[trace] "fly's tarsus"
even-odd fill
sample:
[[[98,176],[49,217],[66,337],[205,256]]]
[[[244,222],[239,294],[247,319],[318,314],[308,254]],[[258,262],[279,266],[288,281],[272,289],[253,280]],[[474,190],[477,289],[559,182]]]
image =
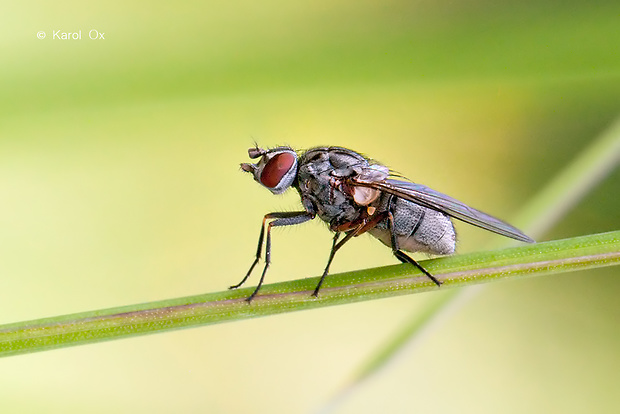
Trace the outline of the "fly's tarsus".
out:
[[[444,283],[438,279],[429,272],[415,260],[400,250],[396,250],[393,255],[403,263],[408,263],[413,265],[417,268],[432,281],[439,287]]]

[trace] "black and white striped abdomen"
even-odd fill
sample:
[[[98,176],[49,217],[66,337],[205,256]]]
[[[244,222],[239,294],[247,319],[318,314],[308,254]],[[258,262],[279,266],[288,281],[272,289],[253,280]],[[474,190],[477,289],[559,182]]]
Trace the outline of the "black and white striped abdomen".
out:
[[[394,232],[400,249],[411,252],[423,252],[438,255],[448,255],[454,253],[456,244],[456,233],[451,219],[445,214],[397,197],[391,197],[392,209],[394,220]],[[388,221],[384,220],[368,232],[389,247],[392,247],[391,238],[388,227]],[[390,196],[386,194],[381,201],[380,211],[387,210]]]

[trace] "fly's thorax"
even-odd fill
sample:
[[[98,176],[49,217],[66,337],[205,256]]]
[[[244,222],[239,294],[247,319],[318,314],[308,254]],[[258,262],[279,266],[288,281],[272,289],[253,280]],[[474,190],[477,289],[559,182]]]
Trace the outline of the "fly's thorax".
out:
[[[359,174],[369,163],[367,159],[354,151],[345,148],[337,147],[316,147],[305,152],[300,158],[300,165],[306,165],[309,170],[318,173],[325,172],[327,168],[329,174],[340,177],[348,177]]]
[[[349,188],[344,185],[346,178],[357,176],[370,165],[368,160],[356,152],[347,149],[336,147],[318,147],[308,151],[301,156],[299,161],[298,182],[299,190],[302,197],[311,201],[316,207],[317,213],[321,219],[331,224],[357,220],[363,211],[362,205],[356,202]],[[366,194],[359,191],[357,198],[368,203],[374,201],[373,194]]]
[[[313,205],[316,212],[321,219],[327,223],[351,221],[356,220],[360,213],[360,207],[353,200],[351,196],[346,193],[339,187],[334,185],[334,179],[327,174],[318,173],[318,174],[305,170],[301,166],[298,176],[298,187],[302,200],[306,200]]]
[[[252,159],[260,158],[259,162],[255,164],[247,163],[241,163],[241,170],[252,173],[257,182],[268,189],[275,194],[281,194],[293,184],[297,176],[298,162],[298,158],[296,153],[291,147],[279,147],[266,150],[256,147],[248,149],[248,154]]]

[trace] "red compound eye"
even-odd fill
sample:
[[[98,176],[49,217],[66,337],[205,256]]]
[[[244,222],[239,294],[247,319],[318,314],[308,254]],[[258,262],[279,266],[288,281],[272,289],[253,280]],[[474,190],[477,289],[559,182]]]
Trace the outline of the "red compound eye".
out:
[[[287,152],[283,152],[272,157],[263,168],[260,178],[260,182],[265,186],[269,188],[275,188],[286,174],[296,162],[296,156]]]

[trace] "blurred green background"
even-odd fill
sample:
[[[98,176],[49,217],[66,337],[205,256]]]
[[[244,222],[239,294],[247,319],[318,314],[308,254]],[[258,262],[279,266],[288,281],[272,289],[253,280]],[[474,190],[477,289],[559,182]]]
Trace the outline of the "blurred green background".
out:
[[[275,197],[238,170],[254,140],[266,147],[285,143],[301,149],[323,144],[349,147],[370,155],[411,178],[508,220],[620,114],[620,7],[617,1],[491,1],[267,2],[41,2],[6,2],[0,6],[0,318],[3,323],[221,290],[239,281],[251,263],[263,213],[299,208],[296,193]],[[0,360],[0,411],[25,413],[192,412],[314,412],[336,393],[373,351],[439,292],[423,294],[34,354]],[[494,284],[410,352],[405,352],[338,406],[336,412],[613,413],[620,408],[619,270],[609,269]],[[331,236],[322,223],[275,231],[270,282],[319,275],[327,258]],[[618,171],[597,187],[546,239],[619,229]],[[369,237],[360,237],[340,252],[331,270],[336,272],[395,263],[388,249]],[[460,252],[483,248],[500,237],[459,223]],[[57,40],[52,34],[82,30],[82,40]],[[103,40],[88,39],[91,28],[105,35]]]

